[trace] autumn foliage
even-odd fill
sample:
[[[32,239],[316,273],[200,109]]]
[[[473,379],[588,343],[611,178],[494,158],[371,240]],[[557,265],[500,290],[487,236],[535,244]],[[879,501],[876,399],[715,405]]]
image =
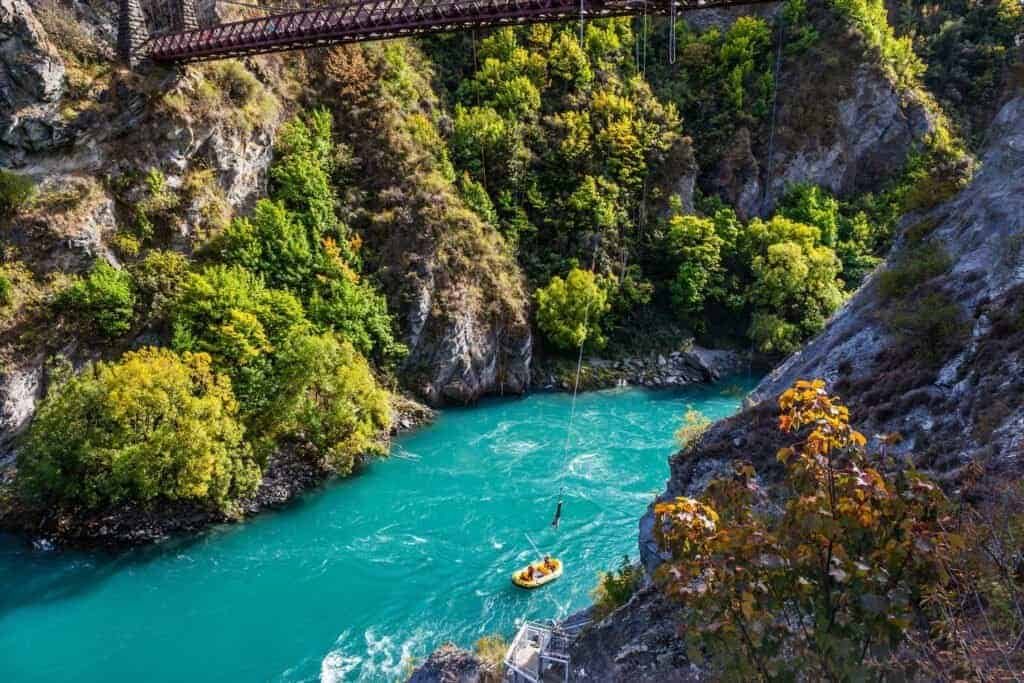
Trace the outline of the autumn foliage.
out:
[[[786,503],[774,504],[759,487],[753,465],[741,461],[731,477],[712,481],[701,500],[681,498],[655,506],[657,541],[672,556],[655,577],[668,595],[685,603],[683,632],[691,659],[704,663],[730,680],[859,680],[875,670],[891,670],[892,656],[921,617],[923,592],[945,580],[938,560],[947,542],[942,523],[949,507],[939,486],[911,468],[891,471],[882,458],[867,454],[865,437],[850,426],[849,410],[826,392],[822,381],[799,381],[779,397],[779,429],[799,440],[777,453],[785,469]]]

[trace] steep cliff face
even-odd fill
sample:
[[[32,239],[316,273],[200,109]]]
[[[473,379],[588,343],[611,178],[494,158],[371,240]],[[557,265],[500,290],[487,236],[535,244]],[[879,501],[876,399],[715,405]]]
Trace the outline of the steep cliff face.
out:
[[[0,163],[9,163],[28,152],[43,151],[56,145],[61,140],[60,126],[53,126],[53,117],[58,103],[65,90],[65,75],[64,63],[32,9],[25,0],[1,0],[0,5],[0,106]]]
[[[887,261],[833,318],[826,329],[800,352],[789,358],[759,385],[743,413],[714,425],[693,449],[670,459],[671,475],[661,499],[700,494],[712,478],[726,473],[736,457],[753,461],[766,484],[776,476],[774,456],[779,445],[774,397],[796,379],[821,377],[850,406],[852,419],[865,434],[901,433],[904,439],[898,450],[937,475],[953,481],[964,464],[978,461],[991,476],[1018,476],[1022,473],[1024,408],[1024,256],[1024,93],[1019,93],[1004,105],[993,124],[992,144],[971,184],[956,197],[924,214],[904,217],[900,241]],[[687,680],[694,676],[673,628],[677,612],[654,588],[639,591],[631,601],[583,634],[572,653],[576,680]],[[649,573],[660,564],[648,514],[640,522],[640,555]]]
[[[193,68],[182,72],[155,69],[136,75],[113,68],[109,58],[114,19],[109,12],[82,5],[5,0],[0,9],[0,95],[8,106],[0,108],[0,165],[35,179],[38,188],[33,202],[13,218],[0,221],[4,248],[5,273],[13,284],[13,299],[0,318],[0,452],[9,454],[10,441],[25,427],[46,384],[45,361],[58,352],[76,364],[120,351],[70,332],[52,311],[52,299],[69,275],[84,272],[97,257],[119,266],[116,234],[131,230],[146,199],[145,173],[158,170],[168,190],[178,196],[178,210],[154,216],[155,229],[175,248],[188,251],[236,209],[242,209],[262,191],[274,132],[284,112],[276,93],[243,69]],[[247,87],[235,96],[213,87],[228,84]]]
[[[887,265],[853,296],[822,334],[772,372],[753,394],[752,401],[769,400],[798,378],[821,377],[847,399],[867,433],[900,432],[904,438],[901,449],[919,455],[925,465],[955,474],[957,468],[978,457],[994,468],[1015,468],[1024,451],[1020,426],[1024,424],[1024,300],[1024,95],[1019,95],[1003,105],[989,131],[995,142],[982,157],[979,171],[971,185],[953,199],[925,213],[906,216],[900,243]],[[948,325],[932,326],[930,317],[947,314],[953,317]]]
[[[407,44],[348,46],[335,51],[325,60],[325,71],[332,81],[327,94],[355,155],[366,198],[363,207],[370,258],[392,301],[399,302],[405,336],[410,352],[403,367],[406,378],[430,403],[470,402],[487,393],[520,393],[528,387],[532,346],[525,285],[514,257],[496,230],[467,209],[453,186],[454,175],[437,128],[449,125],[428,82],[430,68],[419,52]]]
[[[160,243],[188,254],[221,229],[232,216],[244,214],[264,191],[277,127],[296,110],[318,102],[335,108],[352,128],[338,132],[349,134],[363,166],[343,192],[367,199],[344,203],[362,207],[371,219],[359,225],[373,257],[369,265],[389,288],[391,306],[402,313],[403,336],[411,351],[403,373],[411,387],[434,403],[471,401],[488,392],[522,392],[528,383],[531,346],[525,291],[517,267],[494,230],[466,209],[448,177],[438,173],[425,187],[407,181],[417,170],[434,164],[430,142],[409,136],[421,117],[444,119],[423,80],[423,111],[403,111],[391,100],[378,98],[389,77],[380,49],[359,82],[340,83],[333,94],[312,78],[304,55],[266,56],[244,63],[228,61],[171,69],[146,66],[137,74],[117,68],[112,59],[116,7],[101,4],[3,0],[0,6],[0,165],[37,181],[36,199],[15,217],[0,222],[14,300],[0,316],[0,452],[10,455],[11,440],[27,425],[46,386],[46,359],[60,353],[77,366],[92,358],[116,356],[123,348],[66,331],[50,304],[68,276],[84,272],[99,257],[119,267],[124,259],[120,235],[134,233],[142,211]],[[162,195],[174,208],[157,208],[147,176],[158,173]],[[349,86],[361,88],[359,97],[342,102],[338,97]],[[429,75],[428,63],[415,65]]]
[[[740,129],[715,169],[703,169],[705,186],[723,195],[742,216],[768,215],[789,186],[797,182],[820,185],[839,197],[875,190],[901,169],[913,145],[923,140],[935,126],[922,95],[898,86],[884,73],[863,37],[821,2],[808,2],[807,23],[818,32],[818,39],[806,50],[792,56],[786,48],[778,64],[774,124],[770,116],[761,130]],[[785,29],[791,39],[796,28],[790,26]]]

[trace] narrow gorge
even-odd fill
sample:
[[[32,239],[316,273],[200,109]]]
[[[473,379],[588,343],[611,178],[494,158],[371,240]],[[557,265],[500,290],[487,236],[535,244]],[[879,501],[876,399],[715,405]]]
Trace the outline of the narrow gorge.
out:
[[[1019,494],[1024,435],[1024,12],[1020,0],[837,0],[624,6],[594,0],[547,16],[529,4],[367,9],[344,6],[214,0],[0,0],[0,567],[10,580],[0,611],[0,679],[10,680],[397,680],[430,681],[563,680],[1014,680],[1024,668]],[[196,40],[223,26],[251,27],[195,62],[165,58],[167,37]],[[512,571],[552,553],[565,563],[561,579],[530,592],[509,584]],[[262,17],[280,15],[336,38],[258,37]],[[525,623],[566,640],[546,678]],[[62,641],[66,659],[46,662],[46,637]],[[369,39],[340,33],[394,20]]]

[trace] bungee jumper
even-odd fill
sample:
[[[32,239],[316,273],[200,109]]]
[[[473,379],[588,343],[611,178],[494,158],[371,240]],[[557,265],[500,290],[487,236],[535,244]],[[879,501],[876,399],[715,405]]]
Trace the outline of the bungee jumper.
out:
[[[550,525],[556,529],[557,529],[559,524],[562,512],[563,505],[563,501],[560,493],[555,512],[554,517]]]

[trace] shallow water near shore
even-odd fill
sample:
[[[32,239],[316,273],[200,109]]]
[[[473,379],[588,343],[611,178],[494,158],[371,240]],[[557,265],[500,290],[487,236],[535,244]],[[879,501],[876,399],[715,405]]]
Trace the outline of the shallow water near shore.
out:
[[[665,482],[675,431],[689,406],[716,420],[734,412],[757,378],[739,377],[712,386],[670,391],[621,389],[579,395],[571,447],[564,449],[572,397],[565,394],[537,394],[522,399],[488,400],[472,408],[443,411],[435,424],[397,439],[392,458],[371,465],[358,475],[312,492],[284,510],[263,514],[242,524],[219,527],[198,537],[117,555],[32,551],[21,540],[0,535],[0,681],[386,681],[399,679],[409,658],[421,658],[446,640],[467,646],[486,633],[512,634],[519,620],[562,617],[587,605],[599,571],[617,566],[624,553],[636,558],[637,520]],[[535,557],[524,534],[566,562],[563,578],[532,593],[511,586],[510,572]],[[549,526],[559,494],[564,489],[564,514],[558,531]]]

